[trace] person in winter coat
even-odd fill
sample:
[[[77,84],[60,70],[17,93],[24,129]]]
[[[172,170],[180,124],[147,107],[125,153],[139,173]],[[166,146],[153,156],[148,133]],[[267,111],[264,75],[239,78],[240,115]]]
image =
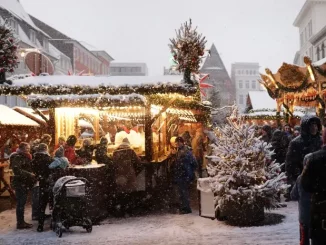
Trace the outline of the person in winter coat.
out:
[[[326,244],[326,232],[325,228],[326,222],[326,130],[324,130],[323,135],[323,144],[322,149],[311,154],[307,158],[307,162],[302,173],[301,181],[303,189],[307,192],[312,193],[311,204],[311,232],[312,244],[315,245]]]
[[[137,190],[137,180],[136,182],[137,174],[141,166],[141,162],[133,149],[131,149],[130,144],[126,137],[119,146],[113,153],[113,169],[117,195],[116,196],[119,203],[120,209],[121,214],[127,211],[131,212],[131,202],[132,204],[131,194]]]
[[[195,173],[197,166],[196,160],[193,155],[188,146],[186,146],[183,137],[177,137],[175,141],[177,143],[178,149],[176,156],[175,162],[171,166],[171,170],[173,174],[173,178],[174,182],[177,186],[179,194],[181,206],[180,204],[180,214],[186,214],[192,212],[190,205],[190,199],[189,192],[190,184],[195,178]]]
[[[204,156],[205,146],[204,140],[204,136],[202,128],[198,128],[196,131],[195,136],[192,140],[192,150],[194,157],[195,157],[198,164],[198,169],[199,177],[202,177],[202,168]]]
[[[271,126],[267,125],[264,125],[262,128],[262,135],[261,140],[267,143],[270,143],[270,141],[272,137],[272,130]]]
[[[32,146],[31,148],[31,152],[33,156],[37,151],[38,145],[41,143],[43,143],[47,145],[49,147],[52,140],[52,138],[49,134],[46,134],[42,135],[41,139],[38,139],[34,141]]]
[[[70,135],[67,139],[66,144],[64,148],[65,150],[64,155],[68,160],[71,164],[75,164],[77,159],[77,158],[75,150],[75,145],[77,141],[77,140],[76,136],[72,135]]]
[[[320,136],[321,128],[321,123],[319,118],[315,116],[307,116],[302,117],[301,124],[301,135],[296,138],[290,142],[286,158],[286,163],[285,167],[289,185],[293,186],[296,181],[297,177],[302,173],[303,167],[303,160],[306,155],[310,153],[314,152],[320,149],[322,145],[322,141]]]
[[[82,147],[76,151],[77,156],[82,159],[83,164],[90,164],[92,161],[93,156],[93,152],[95,148],[92,144],[91,146],[91,140],[89,139],[84,139],[83,142]]]
[[[285,124],[284,127],[284,131],[289,139],[290,140],[294,139],[293,138],[292,130],[290,125],[289,124]]]
[[[309,233],[310,227],[310,220],[311,198],[311,194],[305,191],[302,186],[301,179],[301,175],[300,175],[297,180],[291,192],[291,199],[295,201],[298,201],[299,214],[300,236],[300,245],[310,245],[310,231]]]
[[[108,155],[107,154],[107,149],[108,141],[106,137],[102,137],[100,140],[100,144],[96,147],[95,155],[95,159],[97,162],[98,163],[102,163],[107,165],[112,162],[112,161]]]
[[[53,162],[49,165],[49,169],[57,169],[55,168],[65,169],[69,166],[69,162],[67,158],[65,157],[64,156],[64,147],[62,146],[60,146],[56,151],[54,155],[54,157]]]
[[[40,143],[32,161],[31,160],[32,169],[35,174],[37,179],[39,182],[39,199],[38,206],[39,210],[38,219],[39,222],[37,230],[38,232],[42,232],[43,230],[44,221],[45,217],[45,210],[47,205],[49,201],[49,181],[50,171],[49,166],[52,162],[53,160],[48,151],[48,146],[44,143]]]
[[[59,147],[63,146],[61,147],[64,147],[66,143],[66,140],[64,136],[60,136],[58,139],[58,143],[54,148],[55,152]]]
[[[274,154],[272,156],[272,160],[276,160],[277,163],[283,164],[285,161],[287,151],[289,143],[289,139],[285,132],[282,131],[277,129],[277,130],[274,131],[271,141],[272,149],[274,150]],[[284,164],[281,168],[282,172],[285,172],[285,166]]]
[[[32,155],[30,153],[30,145],[25,142],[19,143],[19,147],[15,153],[12,153],[9,159],[10,163],[10,167],[13,171],[14,175],[12,185],[15,190],[17,202],[16,209],[17,229],[24,229],[31,228],[32,224],[26,223],[24,219],[24,211],[27,198],[28,191],[35,185],[36,179],[31,166]]]

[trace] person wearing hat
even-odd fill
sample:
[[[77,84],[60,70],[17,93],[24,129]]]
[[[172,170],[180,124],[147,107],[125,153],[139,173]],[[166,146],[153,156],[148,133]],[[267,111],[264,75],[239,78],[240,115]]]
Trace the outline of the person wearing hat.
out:
[[[38,219],[39,223],[37,231],[41,232],[43,231],[43,227],[45,216],[45,210],[48,203],[49,197],[49,183],[48,181],[50,173],[49,165],[51,164],[53,160],[48,151],[48,146],[44,143],[40,143],[38,146],[37,151],[34,155],[32,162],[31,160],[32,169],[35,174],[37,179],[39,182],[39,186],[38,215]],[[32,209],[35,209],[37,205],[32,205]],[[36,213],[36,210],[32,211],[32,215]],[[33,202],[35,201],[37,200],[33,200]]]
[[[113,168],[116,190],[116,206],[117,210],[122,216],[126,212],[131,212],[132,206],[131,207],[132,201],[131,194],[137,190],[137,174],[141,167],[141,162],[139,158],[131,147],[128,138],[124,138],[119,146],[113,153]]]
[[[69,166],[69,162],[67,158],[65,157],[64,156],[64,148],[65,147],[61,146],[56,150],[53,161],[49,166],[50,169],[54,169],[58,168],[63,169],[67,168]]]
[[[174,162],[171,166],[171,171],[173,176],[173,180],[176,185],[178,189],[180,201],[180,209],[179,207],[180,214],[187,214],[192,212],[190,205],[190,199],[189,192],[190,184],[195,178],[195,173],[197,166],[196,160],[193,155],[188,146],[185,145],[185,140],[181,137],[177,137],[175,141],[177,145],[177,149],[176,158]]]
[[[70,135],[67,139],[66,144],[64,148],[64,155],[68,160],[71,164],[75,164],[77,158],[75,150],[75,145],[77,141],[77,139],[75,135]]]

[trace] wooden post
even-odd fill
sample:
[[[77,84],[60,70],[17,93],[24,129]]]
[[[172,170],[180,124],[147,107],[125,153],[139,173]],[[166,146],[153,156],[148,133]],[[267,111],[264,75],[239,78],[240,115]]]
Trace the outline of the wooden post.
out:
[[[58,137],[55,126],[56,126],[55,119],[55,108],[50,108],[49,111],[48,131],[49,134],[51,135],[52,139],[50,147],[50,149],[54,149],[54,147],[57,143],[58,145]]]
[[[151,109],[150,111],[151,106],[149,103],[145,108],[145,128],[144,126],[145,134],[145,156],[146,160],[150,162],[152,159],[153,154],[152,139],[152,130]]]

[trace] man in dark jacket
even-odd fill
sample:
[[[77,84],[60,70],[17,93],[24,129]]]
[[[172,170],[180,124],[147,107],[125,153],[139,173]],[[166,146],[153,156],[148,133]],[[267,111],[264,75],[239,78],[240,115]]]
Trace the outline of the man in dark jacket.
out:
[[[267,143],[270,143],[272,136],[272,127],[266,124],[266,126],[265,124],[262,128],[262,136],[261,140]]]
[[[285,132],[282,131],[278,129],[274,131],[271,141],[273,151],[274,149],[274,153],[272,156],[272,160],[276,160],[277,163],[283,164],[285,161],[287,151],[289,143],[289,139]],[[281,168],[282,172],[285,172],[285,167],[284,164]]]
[[[326,244],[326,130],[324,130],[323,135],[323,145],[322,149],[309,155],[308,159],[302,174],[301,181],[303,189],[308,192],[312,193],[311,206],[311,234],[313,245]]]
[[[188,146],[186,146],[183,137],[177,137],[175,141],[178,147],[178,151],[176,155],[176,161],[172,164],[171,168],[172,174],[173,172],[174,181],[177,186],[179,194],[181,206],[180,209],[180,214],[187,214],[192,212],[190,205],[189,187],[190,183],[195,179],[195,171],[197,167],[197,163]]]
[[[315,116],[304,116],[301,121],[301,135],[291,141],[288,150],[286,158],[286,163],[285,167],[288,179],[288,184],[293,186],[297,178],[301,173],[303,169],[303,161],[304,157],[308,154],[316,151],[320,149],[322,145],[322,141],[320,136],[321,128],[322,130],[320,119]]]
[[[24,211],[27,198],[28,191],[32,188],[36,181],[35,176],[32,172],[31,163],[32,157],[30,153],[30,145],[25,142],[21,142],[19,147],[15,153],[11,154],[10,159],[10,168],[12,168],[14,175],[12,183],[13,188],[15,189],[17,202],[16,207],[17,229],[27,229],[32,227],[32,225],[25,222],[24,219]]]
[[[39,224],[37,230],[37,231],[42,232],[43,230],[44,221],[45,215],[45,210],[47,205],[49,201],[49,183],[48,178],[49,180],[50,172],[49,165],[53,162],[53,158],[49,155],[48,150],[48,146],[44,143],[40,143],[37,148],[37,152],[34,155],[34,157],[31,163],[33,172],[35,173],[36,177],[39,182],[39,191],[38,210],[39,208],[38,217]]]

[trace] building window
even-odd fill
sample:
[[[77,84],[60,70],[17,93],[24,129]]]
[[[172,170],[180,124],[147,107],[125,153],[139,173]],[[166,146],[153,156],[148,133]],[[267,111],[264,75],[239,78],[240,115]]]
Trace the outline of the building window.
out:
[[[239,97],[239,103],[240,105],[244,104],[244,95],[240,94]]]
[[[237,70],[237,74],[241,74],[241,70]]]
[[[49,42],[47,38],[44,38],[43,41],[43,47],[47,52],[49,49]]]
[[[12,29],[13,29],[16,34],[19,34],[18,22],[14,19],[10,19],[10,25]]]
[[[251,85],[252,89],[256,89],[256,81],[253,80],[251,83]]]
[[[313,47],[310,47],[309,50],[309,56],[311,59],[312,61],[313,59]]]
[[[324,42],[321,47],[322,59],[325,58],[325,47]]]
[[[256,71],[254,69],[253,72],[254,76],[256,73]]]
[[[36,34],[34,30],[30,30],[30,40],[34,43],[36,43]]]
[[[243,87],[243,81],[241,80],[239,80],[238,85],[239,89],[242,89]]]
[[[245,84],[245,88],[248,89],[251,87],[248,85],[250,85],[248,80],[247,82],[246,80]]]
[[[317,57],[317,61],[320,60],[320,52],[319,45],[316,50]]]
[[[308,30],[309,34],[308,32],[309,35],[309,39],[312,35],[312,20],[310,20],[308,24]]]
[[[302,47],[304,42],[303,37],[303,32],[301,32],[300,35],[300,46]]]
[[[249,71],[250,75],[252,75],[252,70]]]
[[[248,75],[248,70],[246,70],[246,75]]]

